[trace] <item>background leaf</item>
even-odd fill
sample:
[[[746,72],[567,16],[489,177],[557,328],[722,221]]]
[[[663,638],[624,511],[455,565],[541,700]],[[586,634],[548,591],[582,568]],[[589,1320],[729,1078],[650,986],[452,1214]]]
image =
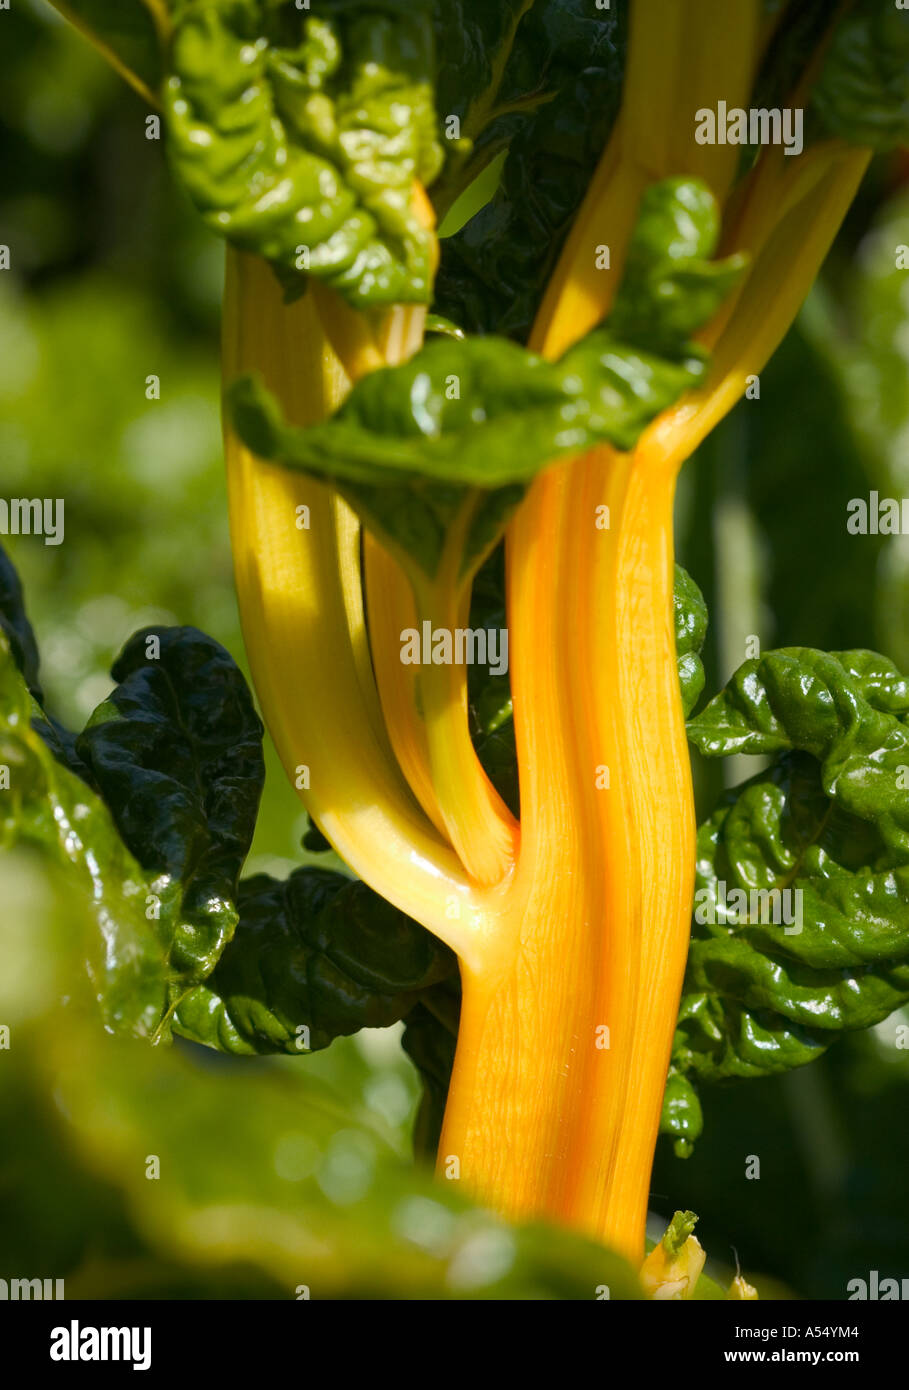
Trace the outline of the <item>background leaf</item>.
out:
[[[95,930],[83,943],[89,970],[105,1022],[112,1028],[146,1037],[154,1036],[167,1012],[169,978],[162,939],[145,914],[151,884],[124,845],[106,807],[80,778],[58,762],[31,723],[36,708],[14,661],[7,636],[0,634],[0,765],[8,770],[8,787],[0,792],[0,835],[4,847],[25,843],[47,854],[54,865],[68,871],[71,889],[91,913]]]
[[[464,130],[476,143],[479,163],[507,146],[507,155],[496,195],[455,235],[442,241],[435,301],[436,309],[469,332],[495,332],[525,342],[539,299],[610,132],[619,107],[627,32],[627,7],[598,10],[582,0],[535,0],[521,18],[493,99],[480,100],[481,127],[468,124]],[[489,91],[485,67],[475,56],[488,36],[488,18],[495,9],[479,1],[462,5],[471,42],[460,69],[474,78],[452,93],[444,67],[439,78],[440,113],[463,110],[472,90]],[[440,6],[443,25],[456,17],[457,6]],[[501,46],[490,50],[501,60]]]
[[[243,881],[238,898],[239,925],[210,978],[181,999],[175,1017],[175,1030],[193,1040],[236,1054],[319,1051],[338,1038],[365,1028],[383,1028],[404,1018],[429,988],[458,971],[453,954],[432,935],[361,883],[325,869],[301,868],[283,882],[259,874]]]
[[[893,148],[909,140],[909,12],[885,0],[866,0],[847,11],[835,26],[819,79],[812,90],[812,105],[827,133],[879,150]]]
[[[21,673],[29,692],[40,702],[42,695],[39,679],[39,654],[33,630],[26,614],[22,586],[15,568],[4,550],[0,546],[0,626],[8,641],[10,655]]]
[[[630,1266],[597,1244],[546,1226],[512,1226],[466,1201],[455,1182],[436,1181],[412,1165],[379,1113],[310,1070],[313,1064],[261,1058],[221,1059],[188,1044],[158,1051],[106,1035],[79,1002],[60,1007],[55,979],[41,973],[41,961],[65,959],[74,924],[73,898],[53,895],[26,875],[14,901],[25,908],[24,919],[0,919],[0,949],[5,965],[34,986],[24,993],[6,971],[0,978],[0,1014],[14,1021],[15,1041],[0,1072],[0,1117],[17,1117],[0,1158],[3,1251],[43,1260],[64,1281],[67,1298],[99,1298],[115,1284],[120,1298],[228,1296],[296,1300],[306,1288],[311,1298],[595,1299],[604,1283],[615,1299],[640,1295]],[[10,1197],[10,1183],[23,1184],[23,1167],[43,1191],[42,1205]],[[158,1180],[148,1180],[150,1155],[157,1160]]]
[[[170,954],[175,970],[203,978],[213,968],[238,919],[235,904],[239,874],[251,844],[264,776],[261,726],[244,679],[226,651],[217,642],[192,628],[145,629],[132,636],[111,671],[118,684],[108,700],[98,707],[76,742],[76,749],[113,814],[126,845],[153,878],[160,879],[165,897],[176,889],[180,894],[179,920]],[[148,656],[150,642],[158,655]]]

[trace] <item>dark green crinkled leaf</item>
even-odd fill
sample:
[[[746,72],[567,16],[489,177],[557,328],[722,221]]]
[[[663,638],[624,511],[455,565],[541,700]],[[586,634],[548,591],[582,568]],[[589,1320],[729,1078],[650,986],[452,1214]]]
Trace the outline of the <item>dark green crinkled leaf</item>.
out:
[[[495,155],[497,128],[502,125],[497,98],[521,22],[535,0],[502,0],[494,6],[479,0],[435,0],[433,11],[437,56],[435,86],[437,110],[443,125],[456,116],[460,128],[456,139],[446,138],[446,166],[433,192],[433,201],[443,214],[461,191]],[[534,101],[536,94],[525,94],[525,101]]]
[[[176,9],[171,75],[165,89],[171,159],[179,177],[211,228],[240,248],[261,254],[275,265],[285,280],[299,281],[301,271],[320,278],[357,307],[400,301],[429,301],[434,237],[420,222],[413,207],[413,180],[431,183],[441,163],[432,94],[432,28],[425,0],[368,0],[363,4],[336,3],[306,12],[253,0],[181,0]]]
[[[150,921],[146,915],[151,887],[147,877],[121,840],[108,809],[84,782],[59,763],[31,722],[37,708],[23,681],[5,633],[0,633],[0,768],[8,768],[9,786],[0,791],[0,843],[4,848],[22,842],[40,849],[65,871],[73,889],[87,903],[97,927],[97,936],[86,944],[89,971],[106,1024],[114,1029],[146,1037],[156,1034],[166,1013],[170,976],[166,960],[166,921]]]
[[[430,988],[457,971],[454,956],[441,942],[362,883],[325,869],[304,867],[282,882],[261,874],[243,881],[238,900],[240,920],[234,937],[208,981],[186,994],[179,1003],[173,1027],[184,1036],[226,1052],[241,1054],[314,1051],[327,1047],[335,1037],[349,1035],[364,1027],[386,1027],[404,1017]]]
[[[108,52],[152,94],[157,93],[162,79],[162,63],[161,44],[149,6],[142,0],[50,0],[56,9],[79,28],[104,52]]]
[[[677,660],[684,712],[686,717],[691,713],[703,690],[705,678],[703,664],[699,655],[705,640],[708,622],[707,608],[701,591],[689,574],[676,563],[673,602]]]
[[[219,644],[192,627],[137,631],[128,642],[111,670],[118,687],[95,712],[75,745],[114,816],[125,843],[146,870],[160,880],[166,910],[176,910],[178,920],[172,946],[172,966],[192,979],[206,976],[235,928],[237,880],[251,843],[264,777],[261,726],[244,678],[227,652]]]
[[[449,110],[465,114],[463,130],[476,144],[468,170],[509,146],[500,186],[492,200],[456,235],[442,241],[435,303],[438,310],[471,332],[493,332],[525,341],[544,286],[588,186],[619,109],[627,32],[627,6],[600,9],[584,0],[537,0],[520,21],[494,97],[477,100],[476,93],[489,93],[493,57],[501,63],[502,51],[489,27],[502,8],[475,0],[471,3],[435,6],[445,40],[440,41],[439,111],[443,119]],[[447,31],[461,14],[465,26],[463,48]],[[458,61],[445,65],[444,52],[456,54]],[[440,182],[440,193],[446,189],[447,171]]]
[[[680,1150],[686,1152],[700,1125],[687,1103],[692,1078],[716,1080],[780,1072],[814,1059],[843,1031],[874,1025],[909,999],[909,682],[884,658],[865,650],[831,654],[791,647],[745,663],[726,687],[688,726],[692,743],[709,757],[744,752],[778,755],[767,769],[729,793],[699,830],[694,927],[673,1055],[674,1072],[663,1127],[681,1138]]]
[[[909,10],[898,8],[894,0],[862,0],[843,15],[834,31],[819,80],[812,91],[812,107],[827,132],[842,139],[883,151],[909,142]]]

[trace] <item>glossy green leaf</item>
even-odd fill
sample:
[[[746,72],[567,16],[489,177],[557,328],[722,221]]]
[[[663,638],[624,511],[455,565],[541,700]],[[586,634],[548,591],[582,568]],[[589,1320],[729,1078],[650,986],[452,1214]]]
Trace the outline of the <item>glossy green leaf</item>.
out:
[[[675,570],[673,602],[677,661],[683,706],[686,717],[691,713],[703,690],[705,680],[704,667],[699,655],[704,643],[708,622],[707,608],[699,587],[687,572],[677,564]]]
[[[264,255],[290,284],[307,273],[324,281],[357,307],[400,301],[426,302],[431,294],[433,235],[421,224],[413,205],[414,180],[430,183],[441,165],[432,95],[432,30],[423,0],[375,0],[367,6],[335,5],[324,15],[252,0],[181,0],[176,9],[170,75],[164,91],[171,160],[182,183],[212,229],[240,248]]]
[[[321,868],[300,868],[283,881],[259,874],[242,882],[238,899],[240,919],[235,935],[209,979],[182,997],[175,1016],[175,1032],[221,1050],[238,1054],[316,1051],[364,1027],[386,1027],[404,1017],[427,989],[456,972],[455,957],[441,942],[360,882]]]
[[[79,777],[58,762],[31,722],[38,709],[22,679],[5,633],[0,633],[0,767],[8,784],[0,792],[0,843],[5,848],[22,842],[40,850],[65,873],[73,891],[90,910],[97,931],[85,946],[89,971],[105,1022],[112,1028],[145,1037],[154,1036],[166,1014],[170,979],[165,951],[166,922],[150,920],[146,914],[153,886],[122,841],[107,807]]]
[[[623,276],[609,320],[610,331],[621,340],[663,354],[676,354],[680,344],[711,319],[742,274],[747,258],[738,254],[717,262],[709,259],[719,236],[719,209],[708,188],[695,179],[677,178],[650,185],[642,198],[634,233],[630,243]]]
[[[373,372],[358,383],[330,422],[303,430],[286,425],[274,398],[251,378],[242,378],[227,389],[228,404],[239,435],[260,456],[332,481],[401,561],[432,577],[438,566],[450,527],[466,506],[471,511],[463,557],[465,566],[488,551],[532,476],[548,463],[606,440],[628,449],[646,423],[701,377],[703,363],[693,356],[674,363],[622,346],[603,331],[591,335],[555,365],[498,338],[442,339],[430,343],[406,364]]]
[[[169,1009],[187,988],[209,974],[236,925],[237,880],[252,837],[264,774],[261,726],[242,675],[220,644],[191,628],[147,629],[130,639],[112,670],[118,685],[77,739],[47,716],[22,678],[25,670],[38,691],[38,655],[14,568],[0,551],[0,655],[2,666],[3,765],[9,769],[9,787],[1,788],[4,844],[35,844],[56,862],[88,902],[98,932],[88,948],[89,968],[104,1017],[112,1028],[145,1036],[167,1036]]]
[[[160,12],[162,24],[166,23],[168,0],[80,0],[50,0],[55,8],[78,28],[121,73],[146,94],[157,95],[162,77],[162,39],[153,17],[155,10]]]
[[[76,743],[76,750],[114,816],[127,847],[150,875],[162,880],[166,910],[180,908],[170,956],[173,968],[191,978],[204,978],[212,969],[236,924],[237,880],[251,843],[264,777],[261,725],[244,678],[227,652],[215,641],[191,627],[141,630],[129,640],[111,671],[118,687],[96,711]]]
[[[858,145],[866,145],[876,150],[892,149],[909,141],[909,11],[890,0],[864,0],[847,10],[838,22],[825,55],[822,71],[811,95],[812,107],[828,133]]]
[[[832,654],[792,647],[745,663],[725,688],[688,726],[692,743],[709,757],[744,752],[777,755],[767,769],[727,794],[698,832],[694,925],[662,1127],[679,1138],[678,1151],[687,1153],[700,1125],[691,1079],[719,1080],[781,1072],[814,1059],[842,1032],[877,1024],[909,998],[909,682],[886,659],[866,650]]]

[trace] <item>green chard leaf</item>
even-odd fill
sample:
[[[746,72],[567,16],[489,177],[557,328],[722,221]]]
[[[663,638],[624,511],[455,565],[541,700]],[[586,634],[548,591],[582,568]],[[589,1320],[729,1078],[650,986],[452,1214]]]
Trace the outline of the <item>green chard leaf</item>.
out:
[[[864,0],[844,12],[834,30],[819,78],[811,94],[812,111],[828,134],[878,151],[892,149],[909,141],[909,10],[897,7],[893,0]]]
[[[708,757],[742,752],[775,755],[770,767],[728,793],[698,832],[694,925],[662,1128],[677,1137],[677,1152],[687,1152],[701,1125],[692,1081],[764,1075],[802,1065],[820,1054],[842,1032],[877,1024],[909,999],[909,683],[886,658],[864,650],[830,654],[792,647],[746,662],[727,685],[688,726],[692,743]]]
[[[613,318],[552,363],[500,337],[438,338],[403,365],[377,370],[359,381],[331,420],[304,430],[287,425],[275,400],[252,378],[241,378],[226,390],[228,407],[240,437],[259,456],[332,482],[415,578],[434,578],[455,522],[459,523],[462,575],[472,573],[489,552],[532,477],[547,464],[606,442],[627,451],[650,421],[704,376],[704,356],[688,343],[688,334],[713,314],[742,266],[737,257],[715,266],[704,258],[718,233],[711,195],[696,180],[669,180],[648,191],[632,241],[629,273],[621,285]]]
[[[166,37],[168,0],[50,0],[56,10],[85,35],[99,51],[141,94],[154,100],[161,84],[163,72],[162,48]]]
[[[20,843],[36,847],[65,872],[91,914],[97,931],[85,945],[89,973],[107,1027],[145,1037],[154,1035],[167,1011],[169,978],[161,936],[145,913],[151,888],[146,875],[124,845],[106,805],[79,777],[57,760],[33,723],[39,710],[22,677],[5,631],[0,634],[0,766],[5,784],[0,792],[0,842],[5,848]]]
[[[243,881],[238,898],[240,921],[234,936],[208,980],[185,994],[177,1008],[174,1027],[180,1035],[226,1052],[243,1054],[316,1051],[364,1027],[386,1027],[406,1016],[426,991],[457,972],[455,957],[441,942],[362,883],[328,870],[304,866],[282,881],[259,874]]]
[[[261,457],[332,482],[403,564],[432,578],[438,568],[450,529],[469,507],[470,517],[464,553],[465,571],[486,554],[533,476],[548,463],[605,441],[631,448],[645,424],[700,378],[704,366],[695,356],[673,363],[615,342],[606,329],[592,334],[554,365],[500,338],[441,339],[430,343],[406,364],[372,372],[358,383],[330,422],[302,430],[285,424],[276,400],[252,378],[241,378],[228,389],[227,398],[235,427],[245,443]]]
[[[465,165],[446,169],[437,187],[444,211],[453,178],[463,180],[507,147],[500,185],[493,198],[456,235],[442,240],[435,304],[439,311],[472,332],[495,332],[525,342],[540,298],[619,112],[627,38],[627,6],[599,9],[584,0],[539,0],[530,5],[492,6],[481,0],[463,0],[458,4],[436,6],[439,41],[438,109],[443,120],[449,112],[462,116],[462,133],[473,142],[473,153]]]
[[[75,750],[75,736],[44,710],[44,697],[40,679],[40,659],[35,635],[27,616],[22,586],[15,568],[4,550],[0,546],[0,629],[9,640],[11,657],[18,668],[34,701],[32,724],[58,760],[88,783],[92,781]]]
[[[429,1162],[435,1161],[439,1143],[456,1048],[460,1007],[460,981],[455,973],[447,980],[433,987],[407,1015],[401,1046],[418,1070],[423,1086],[423,1093],[415,1121],[413,1138],[415,1155]]]
[[[478,0],[455,0],[451,3],[433,3],[433,17],[437,58],[435,83],[437,106],[442,122],[457,118],[459,137],[446,140],[447,165],[436,186],[432,200],[445,211],[457,195],[494,156],[498,143],[495,132],[503,124],[498,105],[499,90],[528,10],[532,9],[535,0],[502,0],[495,7]],[[525,93],[525,100],[531,103],[546,99],[543,93]]]
[[[708,622],[707,608],[701,591],[689,574],[676,563],[673,601],[676,651],[683,707],[686,719],[696,704],[704,688],[705,676],[703,664],[699,655],[705,640]]]
[[[746,257],[737,254],[716,262],[708,259],[718,239],[720,227],[719,209],[708,188],[695,179],[675,178],[651,185],[643,195],[621,283],[609,321],[610,331],[621,341],[670,356],[701,326],[710,321],[745,269]]]
[[[191,628],[149,629],[131,637],[112,670],[118,685],[77,737],[59,725],[39,705],[38,653],[15,570],[0,549],[0,767],[8,769],[0,786],[3,846],[24,842],[46,853],[75,885],[97,930],[86,948],[88,969],[105,1022],[112,1029],[161,1040],[169,1035],[169,1012],[186,988],[209,974],[236,925],[237,880],[251,840],[264,774],[262,728],[241,673],[218,643]]]
[[[399,301],[428,302],[431,290],[435,236],[420,221],[413,203],[414,182],[431,183],[441,164],[432,94],[432,28],[426,0],[371,0],[358,6],[338,0],[318,15],[260,0],[178,0],[169,76],[164,93],[172,165],[211,228],[240,248],[268,258],[289,289],[302,284],[302,273],[319,278],[358,308]]]
[[[214,966],[237,921],[235,902],[239,874],[251,843],[264,777],[261,726],[244,679],[229,654],[217,643],[194,628],[144,629],[131,637],[111,670],[117,689],[96,709],[75,747],[112,812],[127,847],[158,884],[163,916],[173,917],[172,968],[189,979],[204,978]]]

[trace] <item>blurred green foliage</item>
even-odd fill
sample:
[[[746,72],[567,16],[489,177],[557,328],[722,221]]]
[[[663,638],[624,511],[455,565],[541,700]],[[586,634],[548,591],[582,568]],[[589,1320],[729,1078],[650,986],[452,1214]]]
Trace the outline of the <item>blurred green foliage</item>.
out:
[[[72,984],[60,942],[73,908],[28,856],[2,862],[0,1021],[11,1028],[11,1049],[0,1051],[0,1276],[66,1276],[68,1296],[290,1297],[305,1283],[314,1295],[594,1297],[596,1283],[622,1284],[622,1273],[603,1252],[551,1232],[507,1230],[407,1169],[418,1084],[394,1030],[342,1040],[306,1060],[223,1058],[180,1043],[171,1053],[124,1046],[85,1026],[77,1002],[61,1012],[56,1000]],[[66,540],[56,548],[31,537],[8,539],[41,643],[49,702],[57,714],[80,725],[111,687],[107,667],[133,629],[152,623],[196,624],[244,661],[230,568],[218,414],[218,318],[223,254],[169,179],[161,142],[146,139],[146,107],[41,0],[20,0],[4,17],[0,66],[0,241],[11,246],[12,270],[0,276],[0,452],[4,495],[64,497]],[[709,694],[745,656],[745,639],[837,649],[873,645],[909,669],[909,538],[846,535],[846,501],[873,488],[897,498],[906,490],[909,429],[909,273],[896,267],[895,246],[909,239],[905,165],[891,159],[876,164],[801,321],[761,377],[761,402],[743,402],[685,471],[678,512],[679,558],[703,589],[712,619],[705,656]],[[772,1274],[806,1296],[842,1298],[849,1277],[909,1270],[904,1177],[909,1160],[909,1051],[898,1049],[896,1016],[791,1076],[704,1091],[705,1133],[690,1161],[659,1149],[651,1206],[665,1218],[677,1207],[700,1211],[699,1236],[713,1258]],[[266,793],[249,869],[285,873],[302,861],[303,810],[270,752]],[[718,795],[720,770],[695,766],[702,815]],[[761,1156],[760,1181],[744,1176],[750,1154]],[[161,1178],[145,1177],[148,1155],[161,1158]],[[146,398],[147,377],[160,377],[160,400]]]
[[[0,1110],[5,1136],[0,1193],[1,1265],[13,1275],[40,1268],[64,1279],[66,1297],[208,1297],[597,1298],[597,1288],[608,1284],[613,1297],[636,1297],[636,1280],[627,1264],[592,1242],[544,1228],[513,1228],[462,1200],[455,1184],[436,1184],[427,1171],[411,1169],[406,1127],[414,1094],[403,1057],[366,1037],[348,1060],[343,1093],[319,1067],[224,1059],[197,1048],[158,1049],[106,1034],[78,981],[80,924],[73,900],[39,862],[16,851],[3,866],[6,912],[0,926],[0,1013],[10,1031],[10,1047],[4,1050]]]

